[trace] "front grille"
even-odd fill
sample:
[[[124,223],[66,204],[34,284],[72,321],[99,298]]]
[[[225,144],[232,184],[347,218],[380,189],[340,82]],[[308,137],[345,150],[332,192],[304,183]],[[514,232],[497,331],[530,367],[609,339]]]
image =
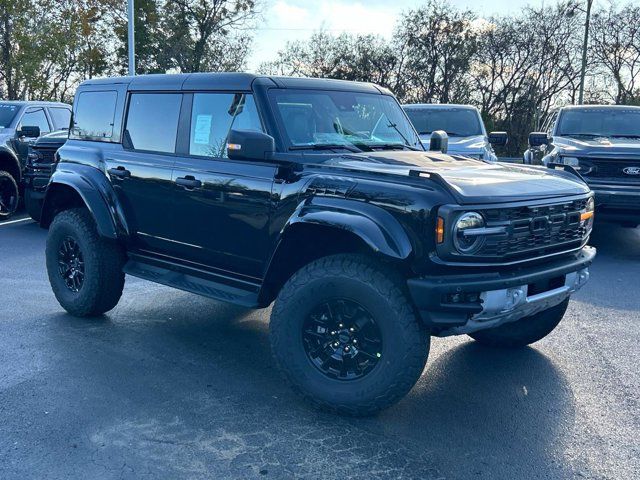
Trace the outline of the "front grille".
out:
[[[487,222],[487,227],[498,226],[506,226],[505,234],[487,236],[482,246],[473,256],[478,257],[511,260],[530,258],[563,251],[580,246],[589,234],[589,230],[580,220],[581,210],[585,210],[588,198],[565,202],[545,205],[496,208],[481,210]]]
[[[640,183],[640,175],[631,175],[624,173],[624,169],[628,167],[636,167],[640,168],[640,159],[618,160],[614,159],[594,158],[580,158],[580,173],[586,178],[609,179],[622,179],[627,181]]]
[[[40,164],[49,164],[54,163],[55,159],[55,154],[58,149],[35,149],[39,155],[38,162]]]

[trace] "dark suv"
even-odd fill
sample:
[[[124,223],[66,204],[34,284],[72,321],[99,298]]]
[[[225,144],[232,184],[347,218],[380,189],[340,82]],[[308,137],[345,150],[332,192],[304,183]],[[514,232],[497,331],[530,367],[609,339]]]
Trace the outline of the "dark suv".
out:
[[[23,173],[26,165],[29,148],[35,139],[41,135],[60,129],[65,129],[69,127],[71,114],[71,107],[65,103],[22,101],[0,101],[0,219],[5,219],[11,216],[17,208],[22,187]]]
[[[544,131],[531,133],[529,137],[530,148],[524,155],[525,163],[541,163],[552,168],[568,166],[577,170],[595,193],[596,210],[598,218],[635,228],[640,222],[640,107],[622,106],[589,105],[564,107],[550,116],[546,123],[547,127]]]
[[[72,128],[46,192],[40,225],[50,227],[46,249],[48,276],[58,301],[71,315],[95,316],[114,308],[122,293],[126,274],[253,309],[273,305],[270,325],[273,354],[282,371],[298,391],[321,406],[350,414],[370,414],[397,401],[411,389],[425,368],[430,336],[468,334],[482,344],[512,347],[530,344],[549,334],[563,317],[571,294],[586,282],[595,251],[586,245],[592,228],[593,198],[587,186],[571,173],[499,164],[423,150],[420,139],[393,94],[376,85],[328,80],[255,76],[247,74],[187,74],[93,80],[83,83],[76,93]],[[430,142],[434,149],[447,139],[441,134]]]

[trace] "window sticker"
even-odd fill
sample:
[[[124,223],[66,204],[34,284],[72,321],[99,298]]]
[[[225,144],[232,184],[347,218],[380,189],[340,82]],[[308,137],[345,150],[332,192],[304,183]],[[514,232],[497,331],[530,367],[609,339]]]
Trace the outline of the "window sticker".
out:
[[[212,120],[212,115],[197,115],[195,128],[194,135],[194,143],[202,145],[208,145],[210,141],[210,136]]]

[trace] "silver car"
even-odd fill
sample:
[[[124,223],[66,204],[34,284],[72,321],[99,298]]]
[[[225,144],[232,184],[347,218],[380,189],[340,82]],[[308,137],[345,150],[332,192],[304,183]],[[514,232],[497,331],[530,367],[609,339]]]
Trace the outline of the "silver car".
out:
[[[506,132],[493,132],[487,135],[480,113],[477,108],[469,105],[441,104],[408,104],[403,106],[409,118],[418,132],[423,143],[428,145],[430,141],[432,132],[439,130],[445,131],[448,136],[448,153],[454,155],[461,155],[489,161],[497,161],[497,157],[492,146],[501,146],[506,145],[508,138]]]

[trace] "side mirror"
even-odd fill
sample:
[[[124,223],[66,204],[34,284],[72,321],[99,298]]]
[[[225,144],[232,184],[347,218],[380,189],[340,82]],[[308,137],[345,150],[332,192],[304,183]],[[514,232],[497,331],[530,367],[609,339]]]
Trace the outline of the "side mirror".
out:
[[[549,138],[546,132],[533,132],[529,134],[529,139],[528,139],[530,147],[538,147],[549,144]]]
[[[275,143],[274,138],[262,132],[247,130],[231,130],[227,140],[227,155],[229,159],[240,160],[261,160],[266,159],[267,155],[275,151]]]
[[[22,126],[16,133],[18,137],[34,138],[38,138],[41,134],[40,129],[38,126]]]
[[[500,131],[491,132],[488,136],[489,143],[493,146],[505,146],[508,142],[508,136],[506,132]]]
[[[448,147],[448,136],[446,132],[442,130],[437,130],[432,132],[430,139],[430,143],[429,150],[432,151],[439,151],[443,153],[447,153]]]

